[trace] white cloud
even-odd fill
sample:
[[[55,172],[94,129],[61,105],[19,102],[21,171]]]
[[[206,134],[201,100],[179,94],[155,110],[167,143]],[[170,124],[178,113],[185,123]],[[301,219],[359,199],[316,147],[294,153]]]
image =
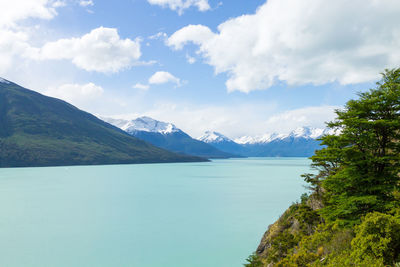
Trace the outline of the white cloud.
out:
[[[149,84],[156,84],[175,83],[177,87],[181,85],[181,80],[170,73],[165,71],[159,71],[155,73],[148,79]]]
[[[116,110],[125,108],[126,106],[131,105],[137,100],[135,99],[131,99],[127,100],[127,98],[123,96],[119,96],[115,91],[105,90],[101,85],[90,82],[88,83],[61,83],[58,85],[50,86],[40,92],[46,95],[64,100],[73,105],[81,109],[95,114],[101,112]]]
[[[271,125],[275,131],[282,133],[287,133],[299,127],[305,126],[309,126],[313,127],[320,128],[324,127],[325,122],[331,121],[336,117],[335,110],[341,108],[337,106],[314,106],[312,107],[308,107],[292,110],[287,111],[277,114],[271,116],[267,118],[266,123],[267,125]]]
[[[31,49],[30,45],[27,42],[29,37],[27,33],[20,31],[15,31],[4,29],[0,29],[0,73],[4,73],[14,68],[15,60],[16,62],[16,57],[20,57],[29,56],[29,52]]]
[[[96,85],[93,83],[88,83],[86,84],[64,84],[57,87],[50,88],[44,93],[50,96],[62,99],[68,102],[75,104],[81,103],[87,101],[93,101],[94,98],[102,97],[104,90],[101,86]]]
[[[57,13],[55,8],[59,6],[59,1],[44,0],[11,0],[13,1],[2,0],[0,3],[1,16],[0,17],[0,27],[6,27],[15,26],[15,23],[22,20],[30,18],[48,19],[52,19]]]
[[[196,62],[196,58],[193,57],[188,54],[186,54],[186,59],[189,64],[194,64]]]
[[[36,20],[50,20],[56,16],[58,8],[65,6],[66,1],[28,0],[22,0],[8,1],[0,0],[0,8],[1,12],[0,21],[0,76],[6,77],[14,82],[25,85],[29,88],[33,88],[39,91],[48,86],[54,79],[61,80],[70,75],[62,70],[60,77],[50,75],[48,70],[30,59],[32,55],[37,55],[38,49],[32,46],[33,41],[39,43],[42,39],[42,28],[40,28],[40,22],[36,23]],[[26,22],[27,19],[35,19],[35,25]],[[45,74],[46,79],[42,79]]]
[[[79,0],[79,5],[83,7],[92,6],[94,6],[94,2],[91,0],[81,0],[80,2]]]
[[[54,3],[53,1],[52,7],[56,8],[63,7],[64,7],[68,4],[64,1],[55,1]]]
[[[156,34],[152,35],[148,37],[149,39],[154,40],[161,39],[166,40],[168,36],[165,32],[159,32]]]
[[[168,39],[167,44],[176,49],[181,49],[188,41],[199,45],[199,52],[214,69],[216,73],[228,73],[226,85],[229,92],[235,90],[246,92],[268,88],[280,80],[292,85],[312,84],[317,85],[333,82],[348,84],[372,81],[379,78],[379,72],[388,67],[396,67],[400,61],[400,10],[400,0],[355,0],[351,1],[343,0],[330,1],[308,0],[269,0],[252,15],[244,15],[227,21],[218,26],[218,32],[214,33],[206,26],[198,25],[190,25],[177,31]]]
[[[154,65],[158,63],[156,60],[151,60],[147,61],[138,61],[133,64],[133,66],[150,66]]]
[[[193,6],[198,8],[198,10],[203,12],[211,9],[210,4],[209,6],[208,0],[148,0],[149,3],[153,5],[157,5],[161,6],[165,8],[167,7],[171,9],[172,10],[177,11],[179,15],[183,14],[184,10],[189,8]]]
[[[80,68],[88,71],[107,72],[117,72],[123,69],[133,66],[141,56],[140,45],[140,39],[133,40],[129,39],[121,39],[116,28],[109,28],[99,27],[86,34],[79,38],[61,39],[54,42],[47,43],[41,48],[40,52],[39,59],[64,59],[71,60],[73,64]]]
[[[132,66],[154,64],[154,61],[146,62],[137,61],[141,57],[140,44],[141,39],[121,39],[116,29],[102,27],[95,29],[79,38],[60,39],[56,41],[45,43],[43,47],[36,47],[32,45],[32,39],[40,36],[35,27],[20,26],[20,22],[28,18],[51,19],[57,15],[56,8],[62,7],[66,5],[66,1],[40,0],[26,0],[4,1],[0,1],[0,9],[3,13],[0,17],[0,74],[5,75],[20,67],[27,65],[29,61],[52,60],[62,59],[71,60],[73,64],[80,68],[88,71],[109,72],[116,72]]]
[[[157,85],[169,83],[173,83],[178,87],[182,85],[183,83],[181,80],[170,73],[165,71],[158,71],[153,74],[148,80],[148,84],[136,83],[135,85],[131,86],[136,89],[147,90],[150,88],[150,85]]]
[[[190,25],[181,29],[176,32],[171,36],[170,36],[166,42],[167,45],[172,47],[176,50],[179,50],[183,48],[183,46],[190,42],[200,46],[209,42],[216,36],[208,27],[201,25]]]
[[[3,74],[8,73],[12,70],[17,68],[18,62],[29,57],[38,51],[29,44],[30,32],[34,27],[20,26],[21,22],[27,19],[33,18],[49,20],[55,17],[57,14],[56,8],[64,6],[64,1],[40,0],[16,0],[12,1],[0,0],[0,8],[1,12],[0,21],[0,73]]]
[[[135,83],[137,84],[133,85],[133,88],[138,89],[144,90],[148,90],[150,86],[147,84]]]

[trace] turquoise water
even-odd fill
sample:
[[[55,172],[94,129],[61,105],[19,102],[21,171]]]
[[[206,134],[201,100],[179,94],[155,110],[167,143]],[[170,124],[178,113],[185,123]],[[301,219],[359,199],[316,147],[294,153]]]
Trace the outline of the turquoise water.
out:
[[[309,160],[302,158],[252,158],[243,159],[216,160],[209,163],[199,163],[93,166],[39,168],[0,169],[0,267],[22,266],[55,267],[71,266],[96,267],[106,266],[170,267],[225,267],[242,266],[249,254],[255,250],[268,225],[274,222],[285,209],[305,191],[300,175],[309,171]]]

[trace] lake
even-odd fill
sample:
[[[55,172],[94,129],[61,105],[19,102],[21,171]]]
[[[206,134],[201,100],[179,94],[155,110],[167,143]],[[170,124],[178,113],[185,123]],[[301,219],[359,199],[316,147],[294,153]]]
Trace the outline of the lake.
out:
[[[11,267],[61,267],[66,266],[99,267],[103,266],[118,267],[130,266],[147,267],[229,267],[242,266],[246,259],[256,248],[267,227],[277,219],[291,203],[299,199],[306,190],[300,175],[310,171],[308,158],[249,158],[240,159],[215,160],[207,163],[150,164],[128,165],[0,169],[0,266]]]

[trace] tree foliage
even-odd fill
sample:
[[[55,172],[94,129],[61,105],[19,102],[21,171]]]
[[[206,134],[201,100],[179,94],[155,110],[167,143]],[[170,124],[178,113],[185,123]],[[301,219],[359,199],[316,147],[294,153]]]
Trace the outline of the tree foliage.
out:
[[[356,232],[357,234],[352,243],[353,250],[352,255],[356,260],[363,260],[368,257],[377,258],[382,258],[386,265],[392,265],[397,261],[399,261],[400,251],[400,219],[390,215],[389,215],[376,212],[367,214],[363,221],[357,228]]]
[[[313,190],[319,194],[323,191],[325,206],[322,212],[325,218],[332,221],[339,219],[352,223],[359,222],[360,218],[369,212],[375,211],[386,212],[393,206],[395,200],[393,192],[399,188],[400,152],[400,69],[385,70],[381,80],[374,89],[359,94],[359,99],[348,101],[344,109],[336,111],[337,117],[335,121],[328,123],[329,127],[336,130],[337,135],[329,135],[322,138],[322,144],[326,146],[318,151],[312,158],[314,168],[318,169],[319,173],[315,175],[304,175],[305,180],[310,183]]]
[[[285,214],[292,214],[297,223],[292,222],[279,233],[269,239],[268,247],[259,256],[267,255],[263,266],[311,266],[369,266],[373,267],[400,266],[400,68],[385,71],[375,88],[359,94],[359,99],[348,101],[343,110],[336,110],[337,118],[327,125],[336,133],[321,138],[323,147],[312,156],[312,166],[317,172],[302,175],[312,193],[309,197],[302,196],[302,203],[291,207]],[[285,217],[281,223],[285,222]]]

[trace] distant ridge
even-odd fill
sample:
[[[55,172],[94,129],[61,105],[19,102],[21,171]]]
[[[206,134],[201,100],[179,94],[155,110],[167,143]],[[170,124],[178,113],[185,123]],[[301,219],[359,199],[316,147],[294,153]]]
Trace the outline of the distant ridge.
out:
[[[127,132],[129,134],[159,147],[182,154],[192,155],[210,158],[220,158],[239,157],[232,153],[222,151],[209,144],[206,143],[201,140],[194,139],[173,124],[156,120],[145,116],[130,120],[117,119],[102,117],[100,118]]]
[[[217,132],[208,131],[202,136],[197,138],[223,151],[249,157],[274,157],[278,156],[283,157],[308,157],[313,155],[315,150],[320,148],[320,142],[318,138],[326,134],[335,134],[332,130],[308,127],[300,127],[287,134],[283,134],[275,133],[252,137],[253,136],[245,136],[233,140]]]
[[[48,97],[22,87],[0,77],[0,167],[52,166],[71,165],[116,164],[141,163],[206,161],[206,159],[197,157],[182,155],[164,150],[129,135],[123,131],[59,99]]]
[[[238,144],[229,138],[222,134],[214,131],[206,131],[203,135],[198,138],[198,139],[219,149],[219,150],[238,155],[245,156],[247,155],[240,144]]]
[[[316,139],[321,137],[326,134],[334,134],[334,131],[331,129],[316,128],[310,127],[304,126],[306,127],[299,127],[288,134],[270,133],[265,134],[260,136],[250,137],[252,136],[244,136],[240,138],[235,139],[235,142],[242,144],[263,144],[268,143],[279,140],[284,140],[290,138]]]

